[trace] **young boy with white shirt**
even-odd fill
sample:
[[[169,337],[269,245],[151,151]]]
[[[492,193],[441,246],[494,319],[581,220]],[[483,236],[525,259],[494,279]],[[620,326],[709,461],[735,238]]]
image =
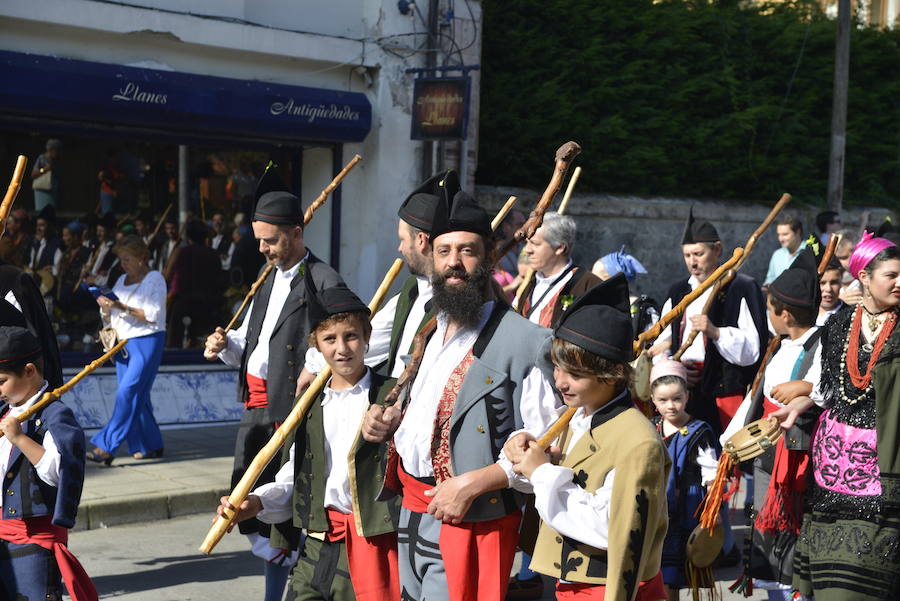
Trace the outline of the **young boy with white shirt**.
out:
[[[43,376],[42,350],[37,338],[24,328],[4,326],[0,329],[0,424],[3,436],[0,440],[0,473],[3,479],[0,518],[0,599],[62,599],[61,574],[72,601],[92,601],[98,598],[92,582],[74,556],[67,550],[68,529],[73,527],[83,486],[85,463],[85,437],[71,410],[60,401],[54,401],[20,424],[19,417],[41,399],[48,386]]]
[[[359,433],[363,417],[373,403],[380,403],[394,383],[370,371],[363,361],[371,329],[368,309],[347,287],[337,286],[309,295],[310,344],[318,349],[332,370],[332,377],[297,430],[286,462],[277,473],[274,482],[259,486],[241,505],[235,521],[256,517],[265,523],[278,523],[293,517],[293,524],[307,533],[301,558],[291,573],[289,599],[392,601],[400,598],[397,558],[396,511],[395,503],[375,501],[380,485],[387,445],[363,441]],[[218,513],[232,507],[224,496]]]
[[[666,478],[672,461],[649,420],[632,404],[628,386],[633,338],[627,282],[621,273],[585,293],[563,315],[554,333],[551,355],[556,385],[568,407],[578,409],[556,447],[550,449],[553,454],[563,451],[561,465],[552,465],[548,456],[526,432],[511,437],[503,451],[513,462],[514,470],[529,480],[514,485],[522,490],[533,489],[536,507],[542,522],[530,569],[558,579],[556,599],[604,599],[608,601],[646,601],[667,599],[659,564],[667,526]]]
[[[745,555],[744,576],[753,578],[753,586],[767,590],[769,599],[775,601],[794,599],[792,585],[794,547],[800,528],[809,460],[810,437],[821,410],[817,409],[803,414],[776,444],[774,450],[768,450],[753,460],[754,489],[753,498],[753,529]],[[816,257],[809,248],[802,251],[792,265],[770,284],[768,291],[769,318],[777,334],[783,337],[779,349],[765,366],[764,375],[755,397],[748,396],[722,437],[723,442],[747,423],[783,410],[795,398],[809,395],[818,385],[821,372],[820,330],[815,324],[819,312],[820,286]]]

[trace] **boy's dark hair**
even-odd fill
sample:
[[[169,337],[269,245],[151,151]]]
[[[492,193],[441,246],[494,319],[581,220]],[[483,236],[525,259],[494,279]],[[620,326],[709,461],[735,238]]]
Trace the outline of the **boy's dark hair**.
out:
[[[831,210],[827,210],[818,214],[815,219],[817,228],[820,233],[825,233],[827,226],[833,222],[834,218],[838,216],[837,212]]]
[[[785,303],[770,293],[768,296],[775,314],[779,316],[786,310],[791,314],[799,327],[811,327],[815,324],[818,313],[818,307],[800,307],[789,305]]]
[[[617,363],[599,356],[572,343],[559,338],[554,338],[551,345],[550,358],[554,365],[576,375],[584,377],[594,377],[599,381],[610,380],[614,382],[617,392],[622,390],[630,384],[632,377],[632,367],[626,363]]]
[[[338,313],[331,315],[317,325],[315,329],[308,334],[307,342],[310,347],[318,348],[317,346],[316,335],[318,331],[335,324],[344,322],[354,318],[362,324],[364,340],[368,343],[372,331],[372,327],[367,313],[360,311],[348,312]]]
[[[44,361],[42,356],[38,355],[38,356],[18,361],[10,361],[0,365],[0,373],[12,373],[18,376],[22,376],[24,372],[26,365],[30,363],[34,364],[38,374],[43,375],[44,371]]]
[[[788,225],[792,231],[796,233],[801,234],[803,230],[802,223],[796,216],[785,215],[780,218],[777,225]]]
[[[681,385],[686,393],[688,392],[688,386],[686,381],[680,377],[675,375],[666,375],[658,378],[651,383],[651,394],[658,386],[670,384],[677,384]]]

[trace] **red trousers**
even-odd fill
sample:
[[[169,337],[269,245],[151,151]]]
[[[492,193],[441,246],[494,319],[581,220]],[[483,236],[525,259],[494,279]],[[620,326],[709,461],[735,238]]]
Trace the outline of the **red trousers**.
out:
[[[605,585],[597,585],[577,583],[563,583],[557,582],[557,601],[604,601],[606,589]],[[653,579],[639,583],[634,601],[660,601],[668,599],[661,572]]]
[[[370,537],[364,537],[357,534],[353,514],[345,514],[330,508],[327,510],[329,522],[329,530],[326,537],[330,543],[344,539],[351,582],[357,601],[397,601],[400,597],[399,573],[397,560],[397,533],[392,532]]]
[[[457,525],[443,523],[440,530],[439,545],[447,578],[449,598],[455,601],[504,601],[519,537],[518,532],[521,520],[521,510],[502,517],[484,522],[463,522]],[[403,507],[418,513],[427,513],[431,498],[425,496],[424,492],[433,488],[405,473],[402,466],[398,466],[398,474],[403,487]]]

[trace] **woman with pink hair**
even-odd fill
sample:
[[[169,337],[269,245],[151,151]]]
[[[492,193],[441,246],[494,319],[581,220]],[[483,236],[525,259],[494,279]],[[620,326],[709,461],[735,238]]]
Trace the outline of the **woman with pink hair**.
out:
[[[795,416],[815,403],[824,408],[811,442],[812,480],[809,485],[801,530],[795,549],[793,585],[803,595],[815,597],[816,601],[900,599],[900,328],[896,327],[900,295],[900,249],[889,241],[866,232],[849,259],[850,273],[862,283],[863,299],[859,304],[844,307],[827,320],[822,337],[822,374],[819,385],[809,397],[796,400],[775,414],[786,428],[793,423]]]

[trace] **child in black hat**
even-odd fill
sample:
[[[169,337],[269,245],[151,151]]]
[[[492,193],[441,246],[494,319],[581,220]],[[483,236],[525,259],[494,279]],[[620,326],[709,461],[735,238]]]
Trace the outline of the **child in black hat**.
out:
[[[556,386],[567,406],[579,408],[553,452],[563,451],[561,464],[555,466],[534,440],[525,433],[511,439],[503,449],[514,464],[514,470],[527,478],[529,483],[517,483],[524,491],[530,482],[542,523],[530,568],[558,579],[557,599],[653,600],[666,598],[660,567],[662,545],[667,528],[665,487],[670,463],[667,452],[649,421],[632,403],[628,387],[633,339],[627,282],[621,273],[585,293],[563,314],[556,329],[551,351]]]
[[[300,560],[292,571],[291,586],[296,598],[316,598],[336,600],[393,601],[400,598],[397,558],[396,509],[392,502],[375,501],[380,489],[387,444],[365,442],[359,433],[363,417],[373,403],[381,403],[395,382],[373,372],[363,362],[371,331],[368,307],[346,286],[336,286],[318,292],[308,289],[310,327],[309,344],[321,353],[333,373],[326,387],[313,404],[296,432],[285,463],[272,483],[258,487],[241,505],[235,521],[256,517],[264,522],[276,524],[293,517],[294,525],[308,533]],[[218,513],[232,507],[224,496]]]
[[[753,587],[768,590],[770,599],[783,599],[792,592],[794,546],[800,529],[809,461],[810,438],[821,410],[813,405],[813,409],[800,414],[796,421],[775,446],[753,460],[754,489],[752,502],[755,509],[750,543],[745,560],[745,578],[753,577]],[[754,397],[747,397],[722,437],[723,441],[746,424],[772,414],[783,415],[793,400],[810,395],[818,385],[821,374],[821,331],[816,325],[820,299],[820,282],[813,248],[807,247],[797,257],[790,267],[779,275],[768,287],[768,301],[769,319],[777,335],[782,337],[779,349],[766,365],[763,377]]]
[[[56,599],[62,596],[59,573],[74,601],[97,600],[96,590],[79,563],[66,547],[69,528],[73,528],[84,479],[84,435],[71,410],[59,401],[54,401],[20,424],[20,416],[39,401],[49,386],[43,376],[42,352],[38,341],[26,328],[3,326],[0,331],[0,426],[4,437],[0,439],[0,473],[3,479],[0,518],[0,599]]]

